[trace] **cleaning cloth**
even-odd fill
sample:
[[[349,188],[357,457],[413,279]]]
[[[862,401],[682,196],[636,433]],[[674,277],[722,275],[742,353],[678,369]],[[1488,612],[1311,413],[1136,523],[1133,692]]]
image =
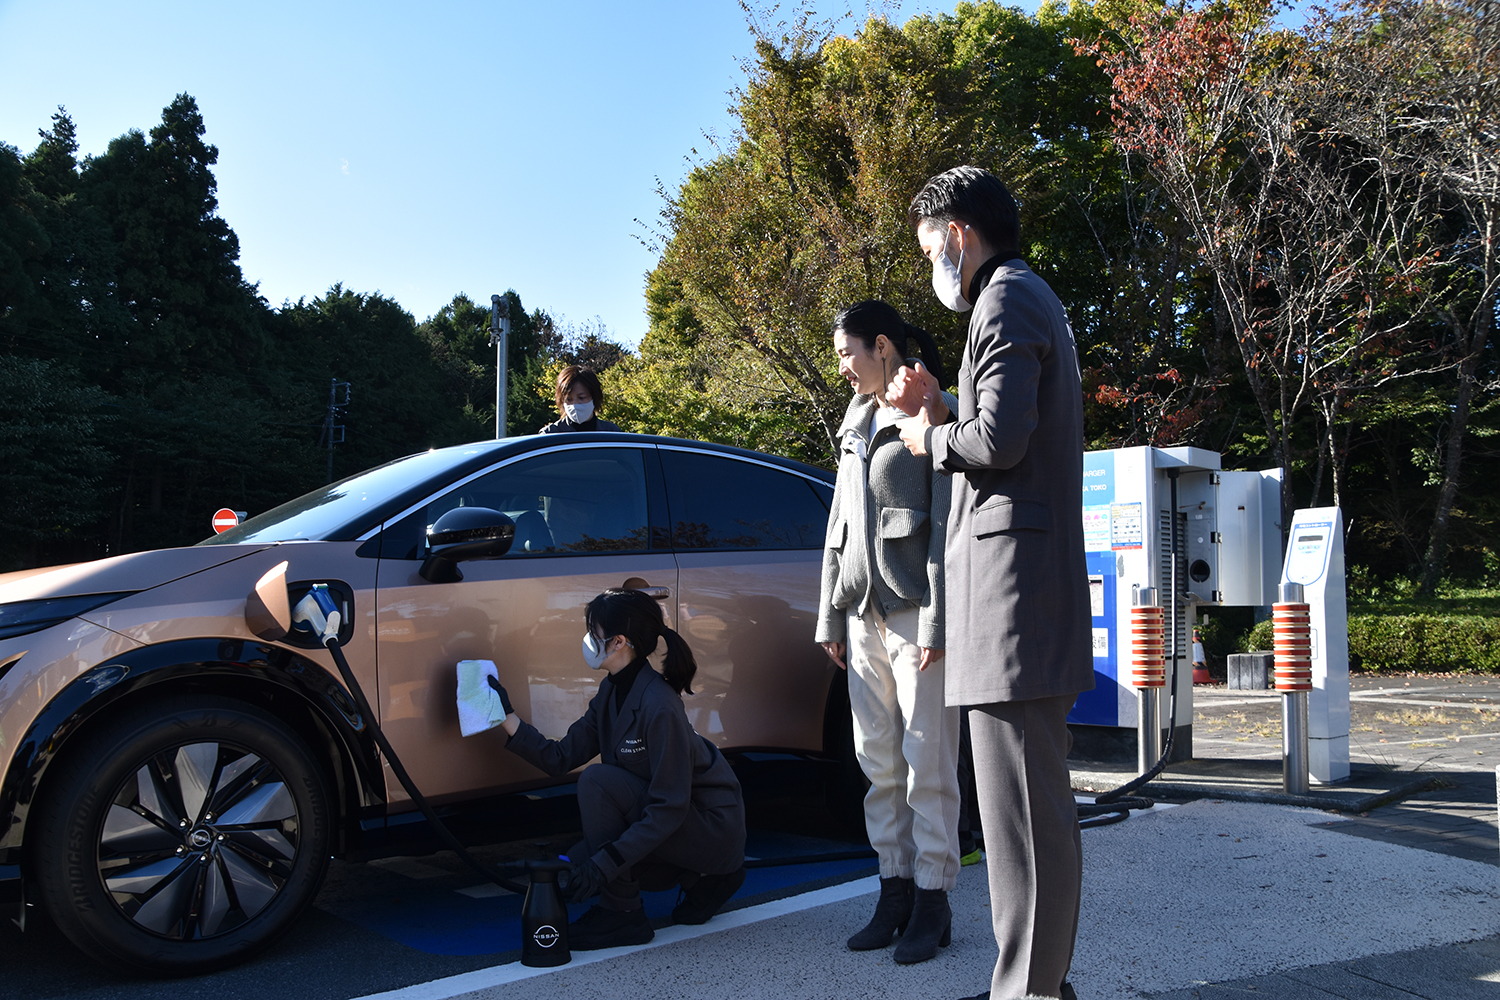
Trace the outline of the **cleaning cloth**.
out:
[[[457,706],[461,735],[466,737],[486,731],[502,724],[507,715],[498,692],[489,682],[489,678],[494,678],[498,684],[498,673],[495,663],[490,660],[464,660],[457,663]]]

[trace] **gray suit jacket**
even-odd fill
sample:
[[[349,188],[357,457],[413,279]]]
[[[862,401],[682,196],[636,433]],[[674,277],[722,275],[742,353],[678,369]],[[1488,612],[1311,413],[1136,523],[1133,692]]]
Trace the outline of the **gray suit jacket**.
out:
[[[1083,444],[1081,379],[1076,347],[1062,304],[1045,282],[1017,258],[1002,264],[979,294],[972,313],[959,378],[958,419],[928,431],[928,448],[937,469],[954,474],[946,548],[946,702],[951,705],[971,705],[1078,694],[1093,687],[1091,620],[1080,506]]]

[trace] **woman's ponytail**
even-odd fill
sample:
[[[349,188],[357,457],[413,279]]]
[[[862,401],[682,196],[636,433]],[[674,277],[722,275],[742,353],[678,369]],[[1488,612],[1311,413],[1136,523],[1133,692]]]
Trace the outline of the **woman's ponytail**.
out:
[[[663,668],[663,677],[678,694],[693,694],[691,683],[696,673],[697,667],[696,661],[691,649],[679,633],[664,624],[661,629],[661,635],[665,639],[666,649]]]
[[[903,326],[909,340],[915,339],[919,347],[924,365],[937,381],[940,387],[947,384],[946,374],[943,367],[936,343],[928,332],[907,322],[903,321]]]

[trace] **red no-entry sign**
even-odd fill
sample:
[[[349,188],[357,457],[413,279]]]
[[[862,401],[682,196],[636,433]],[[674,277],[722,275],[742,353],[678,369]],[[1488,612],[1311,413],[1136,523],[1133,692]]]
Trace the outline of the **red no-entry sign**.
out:
[[[212,518],[212,526],[216,533],[222,533],[239,524],[241,519],[241,514],[227,508],[221,508],[215,512]]]

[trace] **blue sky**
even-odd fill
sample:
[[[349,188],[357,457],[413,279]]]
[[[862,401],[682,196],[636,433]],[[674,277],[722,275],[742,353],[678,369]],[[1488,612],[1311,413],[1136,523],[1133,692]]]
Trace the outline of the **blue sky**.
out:
[[[734,126],[728,107],[751,47],[744,14],[733,0],[647,3],[573,2],[284,3],[235,4],[64,0],[0,0],[0,140],[29,152],[57,104],[65,105],[77,125],[82,153],[96,153],[129,128],[149,129],[176,93],[191,93],[204,111],[208,140],[217,146],[220,212],[240,237],[242,269],[272,304],[323,294],[331,284],[390,295],[421,320],[462,291],[486,303],[491,292],[515,288],[528,308],[541,307],[573,324],[601,320],[616,339],[634,346],[644,332],[643,280],[656,259],[638,240],[661,207],[657,181],[674,190],[695,158],[709,154],[705,132],[728,136]],[[896,20],[955,5],[910,0],[881,6]],[[867,12],[865,2],[820,3],[813,5],[822,16]]]

